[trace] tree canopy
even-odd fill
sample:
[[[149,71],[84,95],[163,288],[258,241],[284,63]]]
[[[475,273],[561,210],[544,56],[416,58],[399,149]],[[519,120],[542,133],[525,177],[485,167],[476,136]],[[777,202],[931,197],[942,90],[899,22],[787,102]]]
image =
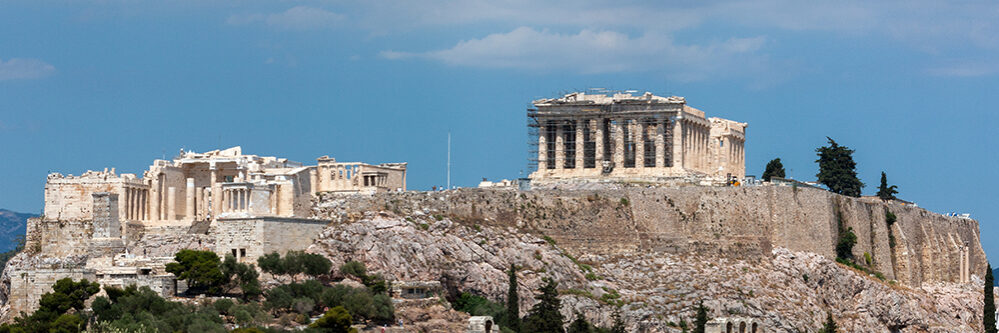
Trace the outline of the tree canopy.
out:
[[[306,253],[302,251],[288,251],[283,258],[276,251],[258,258],[258,266],[265,272],[275,275],[289,275],[294,276],[300,274],[316,277],[329,274],[333,265],[328,259],[321,255],[317,254]]]
[[[856,169],[856,164],[852,158],[853,151],[847,147],[838,145],[833,139],[827,137],[829,145],[817,148],[816,151],[819,158],[816,161],[819,165],[818,181],[828,187],[830,191],[839,194],[856,197],[861,196],[861,189],[864,185],[857,176]]]
[[[505,327],[515,332],[520,332],[519,304],[518,285],[515,265],[511,263],[508,273],[508,292],[506,302],[506,306]]]
[[[984,303],[983,312],[984,310],[983,324],[986,333],[997,333],[995,314],[996,316],[996,311],[994,299],[994,278],[990,264],[988,264],[984,283]]]
[[[827,318],[822,329],[820,329],[819,333],[833,333],[837,332],[837,326],[831,314],[832,313],[827,313]]]
[[[557,284],[552,278],[544,278],[545,284],[539,289],[540,294],[535,297],[539,302],[534,305],[524,319],[522,325],[523,332],[548,333],[563,333],[564,318],[560,312],[561,303],[558,297]]]
[[[877,195],[881,200],[886,201],[896,199],[895,194],[898,194],[897,187],[898,186],[894,185],[888,186],[886,177],[886,173],[882,171],[880,180],[880,184],[879,189]]]
[[[194,293],[204,293],[212,295],[218,295],[222,293],[224,284],[228,282],[220,268],[221,262],[217,254],[211,251],[203,251],[184,249],[175,254],[175,262],[166,265],[166,271],[175,274],[178,280],[186,280],[190,291]]]
[[[775,158],[766,164],[765,170],[762,175],[762,179],[765,181],[771,181],[772,177],[785,178],[785,171],[780,158]]]
[[[705,333],[706,325],[709,320],[706,306],[705,308],[702,301],[698,306],[696,315],[694,323],[694,333]]]

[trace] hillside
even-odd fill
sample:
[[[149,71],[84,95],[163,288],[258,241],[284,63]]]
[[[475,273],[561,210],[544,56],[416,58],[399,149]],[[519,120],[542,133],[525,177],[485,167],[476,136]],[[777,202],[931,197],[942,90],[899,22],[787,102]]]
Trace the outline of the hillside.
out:
[[[35,217],[38,215],[23,213],[19,213],[3,209],[0,209],[0,252],[3,252],[11,250],[16,246],[15,239],[18,237],[23,237],[26,232],[26,223],[28,218]]]
[[[523,268],[519,276],[522,312],[534,302],[532,296],[544,276],[558,279],[567,318],[577,309],[598,324],[609,325],[614,307],[621,304],[630,332],[680,332],[669,323],[690,322],[697,302],[704,301],[712,317],[739,316],[758,318],[767,328],[790,332],[815,331],[827,312],[831,312],[849,332],[965,332],[980,329],[982,276],[986,264],[976,221],[931,213],[920,208],[840,196],[816,189],[770,186],[751,188],[619,186],[609,185],[583,189],[519,191],[467,189],[427,193],[386,193],[368,197],[323,197],[314,207],[314,216],[334,220],[310,249],[336,261],[357,260],[395,280],[442,280],[451,292],[471,291],[499,301],[505,298],[506,285],[503,270],[512,263]],[[864,271],[835,262],[837,228],[852,229],[858,238],[852,256]],[[958,243],[968,245],[971,283],[959,283]],[[888,210],[898,217],[895,223],[885,221]]]

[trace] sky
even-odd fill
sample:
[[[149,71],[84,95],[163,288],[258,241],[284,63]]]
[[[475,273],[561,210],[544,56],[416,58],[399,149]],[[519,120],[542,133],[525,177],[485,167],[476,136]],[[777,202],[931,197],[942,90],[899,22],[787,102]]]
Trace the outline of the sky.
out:
[[[526,111],[532,100],[598,87],[686,97],[689,104],[715,116],[748,123],[746,148],[747,174],[760,175],[769,159],[780,157],[790,177],[811,182],[817,172],[815,148],[826,144],[827,136],[854,150],[858,174],[865,183],[864,194],[875,194],[882,170],[904,198],[932,211],[969,213],[979,221],[985,252],[999,257],[996,176],[989,173],[997,164],[995,127],[999,122],[999,3],[992,1],[735,1],[348,1],[31,1],[0,1],[0,207],[22,212],[41,212],[45,177],[50,172],[73,174],[113,167],[120,173],[142,173],[154,159],[174,157],[182,149],[200,152],[240,145],[245,153],[288,158],[310,164],[325,154],[342,161],[409,162],[409,189],[425,190],[446,183],[447,136],[451,134],[451,181],[455,186],[475,186],[482,179],[518,178],[527,173]]]

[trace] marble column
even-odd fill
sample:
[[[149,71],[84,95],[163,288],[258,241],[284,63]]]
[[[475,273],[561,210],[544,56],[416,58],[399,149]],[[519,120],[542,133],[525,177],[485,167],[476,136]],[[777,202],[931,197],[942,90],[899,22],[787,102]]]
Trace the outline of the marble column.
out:
[[[683,167],[683,158],[684,142],[683,138],[684,134],[683,121],[681,117],[672,122],[673,132],[671,146],[672,144],[672,163],[673,167]]]
[[[594,124],[596,136],[595,137],[595,168],[602,169],[602,163],[605,159],[604,152],[604,138],[605,134],[604,127],[604,118],[598,118],[594,120]]]
[[[644,168],[645,166],[644,162],[645,156],[645,140],[644,138],[646,127],[642,119],[637,119],[635,124],[636,131],[632,135],[635,139],[635,168]]]
[[[222,195],[220,190],[217,185],[218,175],[218,170],[217,166],[212,162],[209,167],[211,172],[210,177],[210,181],[209,185],[211,192],[209,200],[211,203],[211,213],[213,217],[217,217],[221,213],[222,209]]]
[[[196,196],[194,178],[186,178],[186,186],[185,193],[186,197],[185,206],[185,219],[191,221],[195,220],[195,202]]]
[[[625,119],[618,119],[614,125],[614,136],[615,144],[614,151],[612,155],[615,170],[620,168],[624,168],[625,153],[624,144],[624,133]]]
[[[160,220],[160,201],[159,182],[158,181],[154,182],[151,182],[149,198],[149,220],[154,221]]]
[[[548,165],[547,156],[547,127],[544,123],[544,121],[541,121],[542,125],[539,125],[538,146],[538,170],[546,170]]]
[[[666,147],[664,135],[665,135],[665,127],[662,119],[657,119],[655,126],[655,136],[654,140],[655,144],[655,159],[654,166],[660,168],[665,167],[665,151]]]
[[[585,150],[584,133],[585,126],[588,126],[589,122],[588,120],[576,120],[575,143],[575,163],[574,168],[578,170],[583,169],[584,167]]]
[[[171,186],[167,188],[167,197],[166,220],[174,220],[177,218],[176,211],[176,188]]]
[[[561,120],[556,123],[555,129],[556,133],[555,156],[555,170],[563,170],[565,163],[565,133],[564,126]]]

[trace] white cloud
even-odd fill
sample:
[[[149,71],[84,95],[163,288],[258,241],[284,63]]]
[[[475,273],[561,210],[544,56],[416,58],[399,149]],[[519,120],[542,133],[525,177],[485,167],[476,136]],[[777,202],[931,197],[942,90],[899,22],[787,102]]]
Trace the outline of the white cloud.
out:
[[[328,11],[323,9],[304,6],[297,6],[280,13],[266,14],[238,14],[232,15],[227,19],[227,23],[231,25],[244,25],[262,23],[273,27],[291,30],[313,30],[333,27],[346,19],[345,15]]]
[[[54,66],[38,59],[22,58],[13,58],[6,61],[0,60],[0,81],[4,80],[27,79],[36,79],[45,77],[53,74],[57,71]]]
[[[416,53],[408,52],[385,51],[380,54],[383,58],[396,60],[410,58],[430,59],[457,66],[545,71],[572,71],[580,73],[598,73],[640,71],[668,71],[681,79],[696,80],[712,75],[721,75],[727,72],[741,72],[739,66],[756,67],[762,58],[757,53],[767,40],[763,37],[737,38],[697,45],[681,45],[665,34],[647,34],[636,37],[613,31],[582,30],[574,34],[564,34],[524,27],[519,27],[507,33],[495,33],[479,39],[465,40],[448,49]]]

